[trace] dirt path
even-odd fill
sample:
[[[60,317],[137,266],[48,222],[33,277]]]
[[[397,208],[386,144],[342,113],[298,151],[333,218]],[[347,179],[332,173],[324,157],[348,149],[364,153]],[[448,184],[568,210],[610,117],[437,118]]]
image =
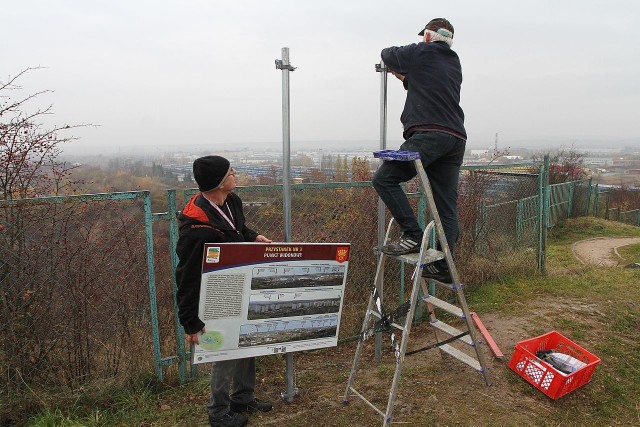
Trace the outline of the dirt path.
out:
[[[607,238],[602,237],[579,241],[573,244],[572,250],[575,257],[584,264],[594,264],[604,266],[622,266],[626,264],[624,259],[617,253],[617,248],[632,244],[640,243],[640,238],[633,237]]]

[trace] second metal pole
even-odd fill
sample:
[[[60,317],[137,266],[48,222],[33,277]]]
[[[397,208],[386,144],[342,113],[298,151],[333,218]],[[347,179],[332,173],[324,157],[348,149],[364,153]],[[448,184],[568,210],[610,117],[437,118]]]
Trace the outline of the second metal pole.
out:
[[[380,95],[380,150],[386,150],[387,124],[387,68],[382,60],[380,64],[376,64],[376,71],[380,72],[381,78]],[[386,225],[385,216],[385,206],[382,200],[378,197],[378,248],[381,248],[384,242],[385,229]],[[375,335],[375,361],[380,362],[382,357],[382,353],[381,349],[382,345],[381,333]],[[381,285],[379,292],[380,299],[383,300],[383,286]],[[378,259],[381,255],[378,249]]]
[[[291,179],[290,156],[290,102],[289,79],[289,72],[296,69],[289,64],[289,48],[282,47],[282,60],[276,60],[276,68],[282,69],[282,96],[283,140],[283,203],[284,225],[284,242],[290,242],[292,238],[291,231]],[[294,362],[292,353],[286,353],[286,379],[287,387],[286,392],[282,394],[282,399],[291,402],[297,393],[294,380]]]

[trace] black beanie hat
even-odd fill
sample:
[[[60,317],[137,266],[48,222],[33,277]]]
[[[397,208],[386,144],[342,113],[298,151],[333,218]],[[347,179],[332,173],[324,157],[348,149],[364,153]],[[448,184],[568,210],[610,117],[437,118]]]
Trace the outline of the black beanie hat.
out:
[[[193,164],[193,175],[200,191],[204,192],[218,188],[226,178],[231,170],[230,163],[226,158],[219,156],[205,156],[195,160]]]

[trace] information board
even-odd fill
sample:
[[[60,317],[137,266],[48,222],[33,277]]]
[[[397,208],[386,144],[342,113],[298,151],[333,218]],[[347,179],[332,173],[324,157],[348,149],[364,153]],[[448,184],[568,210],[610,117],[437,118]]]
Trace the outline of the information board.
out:
[[[337,345],[350,250],[349,243],[224,243],[205,245],[203,257],[199,312],[200,319],[205,323],[205,332],[199,336],[200,344],[194,346],[193,363],[201,363],[322,348]]]

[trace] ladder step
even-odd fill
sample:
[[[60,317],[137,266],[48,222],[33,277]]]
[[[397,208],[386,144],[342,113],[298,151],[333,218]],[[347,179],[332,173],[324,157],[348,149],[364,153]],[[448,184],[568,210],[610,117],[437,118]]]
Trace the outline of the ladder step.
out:
[[[448,324],[436,319],[435,321],[430,322],[433,327],[453,337],[459,335],[463,332],[452,326]],[[468,334],[458,339],[473,347],[473,342]]]
[[[478,360],[477,360],[463,352],[447,344],[440,346],[439,348],[446,353],[468,365],[478,371],[482,373],[482,368]]]
[[[444,310],[461,318],[465,318],[464,314],[461,308],[460,308],[435,297],[431,295],[429,295],[421,299],[425,302],[433,305]]]
[[[457,292],[458,287],[454,284],[456,283],[446,283],[438,281],[434,279],[430,279],[428,280],[433,280],[434,283],[440,286],[448,289],[452,291]]]
[[[444,258],[444,253],[440,251],[433,249],[427,249],[425,254],[424,259],[425,264],[433,262]],[[411,253],[413,254],[399,255],[400,256],[386,255],[392,258],[398,259],[410,264],[417,265],[419,261],[419,253]]]

